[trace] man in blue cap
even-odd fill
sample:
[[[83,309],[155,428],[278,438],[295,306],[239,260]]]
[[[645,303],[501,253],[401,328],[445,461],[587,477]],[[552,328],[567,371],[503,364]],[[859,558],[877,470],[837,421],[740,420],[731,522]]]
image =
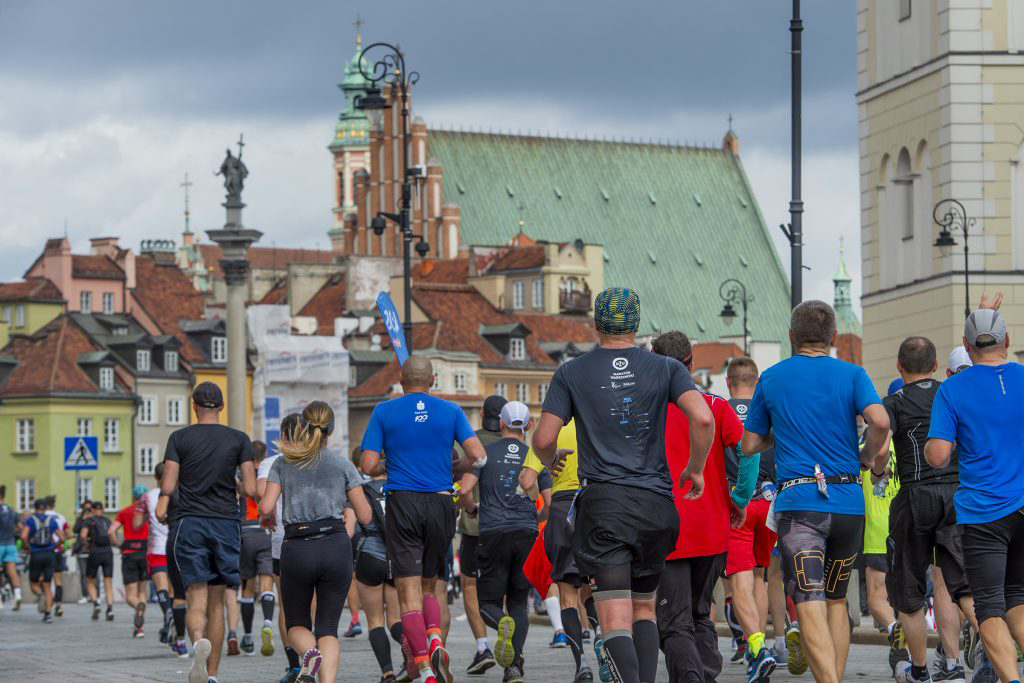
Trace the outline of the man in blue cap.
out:
[[[609,288],[599,294],[595,302],[594,322],[600,346],[558,368],[552,379],[533,440],[534,453],[551,470],[569,452],[557,449],[558,432],[572,419],[577,428],[578,471],[581,487],[568,516],[573,528],[573,550],[580,574],[590,577],[613,679],[625,683],[648,683],[656,678],[660,635],[655,621],[655,596],[667,555],[674,549],[680,526],[665,451],[665,427],[669,403],[677,405],[689,421],[691,438],[690,464],[682,471],[680,486],[690,481],[693,499],[703,493],[703,469],[715,431],[713,415],[681,362],[637,347],[635,337],[640,319],[639,296],[627,288]]]

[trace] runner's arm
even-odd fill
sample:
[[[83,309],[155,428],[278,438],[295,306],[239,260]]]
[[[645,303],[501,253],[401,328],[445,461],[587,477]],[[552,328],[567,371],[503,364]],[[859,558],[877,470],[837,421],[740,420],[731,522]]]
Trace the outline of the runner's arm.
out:
[[[557,459],[557,439],[560,431],[566,421],[550,412],[542,412],[539,423],[535,430],[532,442],[532,447],[535,454],[545,466],[552,467]]]
[[[161,523],[166,523],[170,499],[169,495],[161,494],[158,498],[156,509],[155,511],[157,520]]]
[[[478,481],[478,476],[474,471],[464,474],[459,483],[460,488],[459,503],[466,511],[471,516],[476,513],[476,505],[473,499],[472,492]]]
[[[115,518],[108,531],[108,535],[110,540],[110,544],[115,547],[121,546],[117,539],[116,532],[123,527],[119,520]]]
[[[361,485],[347,491],[349,500],[352,505],[352,510],[359,523],[365,526],[370,524],[373,520],[372,509],[366,497]]]
[[[474,435],[461,443],[462,446],[467,455],[467,459],[472,467],[473,466],[486,460],[486,453],[482,443],[478,437]]]
[[[160,491],[163,496],[167,497],[174,493],[177,487],[180,466],[177,461],[164,459],[164,472],[161,481]]]
[[[552,488],[548,488],[540,491],[540,495],[544,501],[544,505],[538,514],[538,522],[544,522],[548,520],[550,509],[552,493]]]
[[[381,453],[369,450],[363,450],[362,454],[360,458],[359,468],[362,473],[368,476],[380,476],[374,474],[381,462],[380,454]]]
[[[347,535],[351,538],[354,537],[356,524],[356,516],[354,511],[348,507],[343,510],[343,520]]]
[[[864,407],[863,415],[867,428],[865,446],[862,452],[862,462],[870,467],[873,472],[883,471],[888,464],[890,457],[889,445],[890,423],[889,416],[883,405],[878,402]]]
[[[141,531],[146,521],[146,514],[142,508],[138,508],[133,512],[132,525],[133,529],[137,531]]]
[[[247,498],[257,499],[258,495],[255,476],[255,467],[252,461],[246,461],[241,463],[239,468],[242,476],[243,493]]]
[[[742,452],[745,456],[749,456],[760,453],[768,449],[772,445],[770,436],[763,435],[752,432],[747,428],[743,435],[741,448]]]
[[[532,469],[524,466],[519,473],[518,482],[520,487],[525,491],[531,490],[537,481],[538,473]]]
[[[702,394],[693,388],[680,395],[676,400],[676,404],[688,419],[690,432],[690,460],[681,475],[681,484],[685,479],[691,482],[693,488],[685,495],[689,499],[699,498],[703,491],[703,470],[715,435],[715,423],[713,415]]]
[[[269,529],[274,529],[276,525],[276,505],[281,492],[281,487],[279,483],[267,480],[264,495],[261,496],[259,506],[261,527]]]
[[[946,467],[949,463],[953,448],[953,443],[940,438],[929,438],[926,443],[925,450],[925,457],[929,465],[935,468],[939,468]]]

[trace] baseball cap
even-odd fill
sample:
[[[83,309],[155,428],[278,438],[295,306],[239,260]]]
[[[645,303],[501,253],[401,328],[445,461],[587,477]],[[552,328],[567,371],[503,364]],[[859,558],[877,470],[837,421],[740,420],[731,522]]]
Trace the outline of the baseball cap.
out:
[[[888,385],[887,395],[891,395],[895,393],[901,389],[905,384],[903,378],[896,378]]]
[[[34,509],[38,509],[45,508],[45,500],[41,498],[34,500]]]
[[[957,346],[950,354],[948,362],[948,367],[949,371],[954,373],[958,372],[966,367],[972,366],[973,364],[966,350],[963,346]]]
[[[148,489],[143,485],[136,485],[132,490],[132,496],[133,500],[137,500],[142,496],[146,494]]]
[[[517,401],[511,401],[506,403],[501,410],[500,417],[502,423],[507,427],[513,429],[519,429],[525,433],[528,424],[531,418],[529,409],[524,403]]]
[[[980,309],[971,313],[965,322],[964,335],[968,343],[975,348],[983,348],[1003,343],[1006,338],[1007,330],[1005,322],[1001,315],[993,309]]]
[[[500,432],[500,427],[499,420],[501,413],[503,407],[508,403],[507,399],[499,395],[491,395],[484,401],[483,408],[482,425],[485,430],[493,432]]]
[[[192,397],[195,402],[202,407],[214,409],[223,407],[224,404],[223,395],[220,388],[214,383],[209,381],[205,381],[196,386],[192,393]]]
[[[640,320],[640,308],[639,297],[633,290],[626,288],[613,287],[604,290],[596,297],[594,307],[594,315],[595,327],[599,333],[610,335],[622,335],[631,333],[637,330]]]

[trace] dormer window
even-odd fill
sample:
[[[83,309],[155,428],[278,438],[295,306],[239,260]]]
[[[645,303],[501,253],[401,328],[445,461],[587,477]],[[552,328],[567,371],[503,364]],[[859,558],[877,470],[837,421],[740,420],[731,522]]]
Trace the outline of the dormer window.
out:
[[[213,337],[211,341],[211,358],[213,363],[226,363],[227,359],[227,341],[226,337],[217,336],[219,337]]]
[[[112,331],[114,336],[127,336],[128,332],[128,327],[122,325],[120,326],[115,326]]]
[[[114,369],[111,367],[101,367],[99,370],[99,386],[102,391],[114,391]]]
[[[511,338],[510,341],[508,358],[509,360],[518,361],[525,360],[526,356],[525,347],[525,339],[521,338]]]
[[[150,350],[140,350],[142,349],[136,351],[136,367],[139,372],[149,372],[151,368],[151,354]]]
[[[179,361],[178,352],[174,351],[164,351],[164,370],[168,373],[174,373],[178,372],[179,366]]]

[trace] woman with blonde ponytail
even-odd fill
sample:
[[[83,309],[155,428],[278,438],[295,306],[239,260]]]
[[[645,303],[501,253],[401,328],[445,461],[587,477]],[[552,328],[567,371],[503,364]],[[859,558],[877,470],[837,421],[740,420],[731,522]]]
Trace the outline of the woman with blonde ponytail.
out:
[[[266,528],[275,528],[277,501],[281,498],[281,516],[285,534],[280,557],[280,581],[288,640],[297,652],[303,652],[297,683],[312,683],[335,680],[339,663],[338,626],[353,574],[351,543],[345,530],[343,509],[350,503],[360,523],[369,524],[372,520],[372,511],[361,486],[362,478],[350,461],[327,446],[334,427],[335,416],[329,404],[315,400],[306,406],[290,439],[275,443],[282,456],[273,463],[267,478],[266,489],[260,504],[261,522]],[[316,601],[315,638],[310,605],[315,595]]]

